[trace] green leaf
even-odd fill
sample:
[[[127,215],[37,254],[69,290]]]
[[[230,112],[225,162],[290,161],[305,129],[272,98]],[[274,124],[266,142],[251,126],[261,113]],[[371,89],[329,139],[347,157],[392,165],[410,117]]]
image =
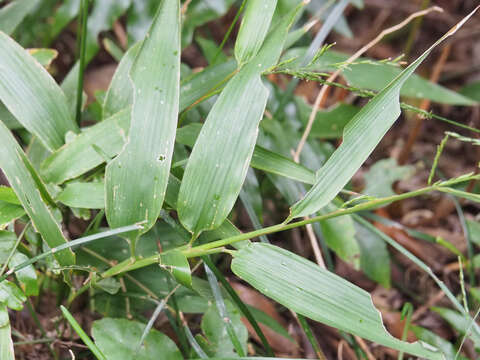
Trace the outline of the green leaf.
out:
[[[444,339],[435,333],[424,328],[419,326],[413,326],[411,325],[409,329],[413,332],[418,339],[427,343],[441,350],[445,355],[447,360],[455,360],[456,356],[456,351],[452,343]]]
[[[54,49],[44,48],[31,48],[27,50],[31,56],[32,55],[38,63],[40,63],[43,67],[48,68],[52,62],[52,61],[56,59],[58,55],[58,51]]]
[[[128,107],[133,103],[133,89],[129,74],[132,65],[141,47],[142,42],[139,42],[134,45],[125,53],[117,67],[105,97],[103,107],[103,119],[106,119],[118,113]]]
[[[16,28],[22,21],[34,8],[38,4],[39,0],[17,0],[9,3],[0,9],[0,32],[4,32],[8,35],[12,34]]]
[[[68,143],[56,151],[43,162],[40,170],[45,181],[58,184],[79,176],[105,162],[120,152],[126,139],[126,134],[128,130],[131,110],[128,108],[97,124],[86,129],[72,140]]]
[[[275,246],[257,243],[252,243],[235,253],[232,265],[232,271],[259,291],[295,312],[328,325],[398,350],[429,359],[443,359],[442,355],[418,343],[408,343],[400,341],[387,333],[383,325],[379,311],[374,307],[370,296],[367,292],[336,275],[297,255]]]
[[[15,356],[14,351],[13,342],[11,338],[11,329],[9,320],[8,311],[6,305],[0,303],[0,358],[3,360],[15,360]]]
[[[5,304],[7,307],[18,311],[23,309],[23,302],[25,302],[27,298],[19,288],[13,283],[7,280],[3,280],[5,281],[0,282],[0,304]]]
[[[80,6],[80,0],[64,0],[61,6],[59,6],[53,18],[52,23],[49,29],[50,31],[49,38],[51,40],[55,39],[62,30],[78,13]]]
[[[203,350],[211,357],[230,358],[234,358],[238,356],[234,349],[232,342],[227,332],[226,324],[224,319],[220,317],[217,307],[213,303],[204,315],[201,324],[202,330],[208,341],[208,348]],[[241,314],[237,308],[229,301],[225,300],[226,309],[229,315],[229,321],[243,348],[246,350],[248,337],[248,332],[241,320]]]
[[[389,158],[387,159],[380,160],[370,167],[370,169],[364,175],[365,183],[365,187],[362,193],[375,197],[386,197],[396,195],[392,188],[393,184],[397,181],[401,180],[405,180],[412,176],[415,172],[415,168],[412,166],[399,166],[394,158]]]
[[[45,242],[51,247],[58,246],[67,242],[59,226],[50,210],[44,201],[48,193],[23,151],[10,132],[0,121],[0,142],[2,145],[0,148],[0,166],[36,229],[42,236]],[[71,265],[75,262],[73,253],[70,249],[66,249],[54,254],[57,261],[62,265]]]
[[[104,192],[105,188],[104,183],[96,182],[98,183],[91,183],[73,182],[75,183],[70,183],[57,195],[56,200],[70,207],[92,209],[102,209],[105,205],[105,201]]]
[[[15,194],[15,193],[11,187],[0,185],[0,200],[8,203],[17,205],[21,205],[21,203]]]
[[[479,222],[467,219],[466,223],[468,227],[468,231],[470,235],[471,241],[477,245],[478,246],[480,246],[480,224]]]
[[[16,242],[17,238],[15,233],[14,232],[6,231],[0,231],[0,266],[4,264],[7,261],[10,254]]]
[[[243,64],[249,62],[259,51],[266,37],[277,4],[277,0],[249,0],[247,3],[243,18],[235,44],[234,54],[236,59],[239,64]]]
[[[120,319],[104,318],[93,323],[92,332],[96,344],[109,360],[125,359],[148,360],[154,359],[179,360],[184,359],[174,342],[165,335],[154,329],[151,329],[137,354],[135,344],[139,344],[145,325],[135,321],[131,321],[124,319]]]
[[[475,202],[479,203],[480,201],[480,194],[477,194],[464,191],[448,187],[441,187],[443,188],[439,188],[439,191],[446,193]]]
[[[121,153],[112,161],[108,163],[105,174],[106,182],[106,214],[109,224],[115,227],[147,220],[143,228],[145,232],[153,226],[161,210],[166,189],[173,150],[179,105],[180,57],[180,1],[168,1],[164,0],[159,6],[155,19],[131,69],[130,74],[134,88],[134,100],[129,134],[128,139]],[[168,32],[163,31],[167,28]]]
[[[319,210],[331,201],[348,182],[374,149],[399,116],[401,112],[399,98],[402,85],[434,48],[450,36],[468,20],[473,13],[466,17],[450,31],[442,37],[429,48],[422,55],[403,71],[368,103],[357,114],[347,125],[344,130],[343,142],[337,149],[322,168],[317,172],[316,182],[305,197],[292,206],[288,220],[309,215]]]
[[[359,108],[350,104],[340,103],[332,108],[318,111],[310,133],[310,136],[323,139],[333,139],[341,137],[345,126],[356,114],[359,110]],[[303,99],[296,97],[296,104],[299,118],[305,126],[312,111],[312,107],[306,103]]]
[[[15,273],[18,280],[21,284],[26,296],[38,296],[39,292],[39,288],[37,280],[37,276],[33,265],[29,265]],[[29,260],[27,256],[17,251],[10,260],[9,267],[12,268],[25,262]]]
[[[179,194],[178,209],[180,221],[196,237],[204,230],[213,229],[221,225],[234,205],[242,186],[254,150],[259,124],[264,112],[269,92],[262,83],[260,76],[263,71],[275,64],[279,57],[289,28],[295,14],[290,14],[271,32],[257,56],[240,70],[228,83],[215,103],[204,124],[187,163]]]
[[[480,102],[480,81],[478,81],[469,84],[463,87],[459,92],[464,95],[478,102]]]
[[[386,244],[379,236],[355,221],[356,235],[357,241],[360,247],[360,265],[363,272],[371,279],[377,282],[387,289],[390,288],[391,282],[391,276],[390,271],[391,267],[390,260],[390,256]]]
[[[22,206],[16,205],[0,200],[0,230],[4,228],[10,222],[19,218],[26,214]]]
[[[166,253],[160,255],[159,264],[161,268],[166,270],[170,272],[179,283],[187,287],[192,288],[192,280],[190,268],[187,258],[179,251],[173,250]]]
[[[25,128],[40,139],[44,146],[51,151],[60,147],[64,142],[65,135],[69,131],[77,132],[78,128],[69,111],[66,97],[50,75],[29,53],[4,33],[0,33],[0,51],[3,55],[0,59],[0,67],[4,69],[0,74],[0,99],[8,109]]]

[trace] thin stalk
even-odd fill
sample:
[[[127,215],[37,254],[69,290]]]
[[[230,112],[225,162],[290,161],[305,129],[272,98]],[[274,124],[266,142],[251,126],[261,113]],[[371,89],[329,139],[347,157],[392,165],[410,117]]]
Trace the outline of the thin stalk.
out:
[[[313,348],[319,360],[327,360],[326,356],[325,355],[321,349],[319,344],[312,331],[311,328],[306,319],[303,315],[297,314],[298,321],[302,328],[306,336]]]
[[[397,201],[417,196],[426,194],[430,192],[445,189],[445,187],[459,182],[469,181],[480,177],[480,175],[471,175],[456,179],[444,182],[440,182],[427,187],[402,194],[372,200],[347,208],[341,208],[329,213],[290,223],[282,223],[215,241],[194,247],[187,246],[182,246],[175,249],[182,252],[187,258],[198,257],[214,253],[225,252],[224,247],[240,241],[247,240],[257,237],[302,226],[320,221],[345,215],[353,214],[358,212],[368,210]],[[110,277],[124,272],[134,270],[159,262],[159,255],[157,254],[146,258],[136,259],[129,259],[122,262],[111,268],[102,274],[102,277]]]
[[[101,351],[90,338],[81,327],[80,325],[65,307],[61,305],[60,307],[62,312],[64,316],[85,344],[95,356],[98,360],[108,360],[105,356]]]
[[[242,313],[247,319],[250,323],[261,341],[269,357],[275,357],[274,353],[260,327],[248,308],[240,298],[236,292],[228,282],[223,275],[211,260],[209,256],[203,256],[202,259],[205,263],[215,275],[237,306]]]
[[[213,64],[215,63],[225,44],[228,39],[244,8],[246,4],[247,0],[243,0],[241,5],[227,31],[223,38],[221,43],[212,61],[212,65]]]
[[[403,328],[401,340],[404,341],[407,339],[408,331],[411,323],[411,319],[413,311],[413,307],[411,303],[407,302],[404,306],[402,310],[401,319],[405,319],[405,324]],[[398,360],[403,360],[404,356],[404,355],[403,351],[400,351],[398,355]]]
[[[81,0],[80,5],[81,22],[79,28],[77,36],[77,42],[79,49],[79,70],[77,87],[76,110],[76,121],[80,126],[81,118],[81,112],[83,96],[84,71],[85,69],[86,47],[87,24],[88,12],[88,0]]]
[[[28,298],[26,302],[26,305],[29,312],[36,325],[40,331],[41,335],[45,338],[47,337],[47,334],[43,326],[39,320],[37,315],[34,309],[30,298]],[[58,355],[50,343],[48,343],[47,346],[54,359],[54,360],[58,360]]]

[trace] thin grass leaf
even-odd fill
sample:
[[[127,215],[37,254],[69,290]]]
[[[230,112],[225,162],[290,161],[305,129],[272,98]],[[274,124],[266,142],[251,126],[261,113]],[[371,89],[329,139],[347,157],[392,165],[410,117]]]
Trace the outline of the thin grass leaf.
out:
[[[197,237],[202,231],[215,228],[221,225],[234,205],[242,186],[254,150],[259,123],[262,118],[269,92],[262,83],[260,76],[263,71],[276,63],[280,55],[286,35],[296,13],[295,13],[285,17],[276,28],[272,30],[257,56],[240,70],[229,82],[220,95],[209,114],[204,124],[190,156],[181,185],[178,203],[179,218],[183,225]]]
[[[267,34],[277,4],[277,0],[249,0],[247,3],[243,18],[235,44],[234,52],[237,63],[241,65],[250,61],[259,51]]]
[[[64,144],[65,134],[69,131],[78,132],[78,128],[69,111],[65,95],[47,71],[24,49],[4,33],[0,32],[0,78],[0,99],[6,107],[26,129],[39,138],[43,145],[52,152]]]
[[[106,214],[109,224],[115,227],[146,220],[144,232],[151,228],[159,215],[165,195],[173,150],[179,105],[180,57],[180,5],[178,0],[174,1],[164,0],[159,6],[154,21],[133,65],[130,74],[134,88],[134,99],[128,140],[120,154],[106,166]]]
[[[370,296],[367,292],[336,275],[319,267],[313,263],[288,251],[275,246],[257,243],[253,243],[235,253],[232,265],[232,270],[235,274],[272,299],[300,314],[328,325],[398,350],[429,359],[443,359],[443,355],[419,343],[409,343],[403,342],[391,336],[384,328],[379,311],[374,307]]]
[[[475,12],[472,12],[436,42],[368,103],[347,125],[344,130],[343,142],[328,160],[326,164],[317,172],[316,182],[305,197],[292,206],[287,220],[310,215],[328,204],[348,182],[374,149],[399,116],[401,112],[399,98],[402,85],[434,48],[457,31]]]
[[[107,359],[100,349],[97,346],[90,338],[81,327],[80,325],[66,308],[62,305],[59,306],[64,316],[81,339],[84,343],[95,356],[98,360],[107,360]]]
[[[0,143],[3,145],[0,148],[0,167],[3,171],[21,203],[23,207],[31,219],[35,227],[47,244],[52,247],[67,243],[59,226],[49,209],[44,200],[45,196],[48,194],[41,181],[21,148],[7,128],[0,121]],[[72,265],[75,261],[74,255],[69,249],[55,254],[55,257],[61,265]]]

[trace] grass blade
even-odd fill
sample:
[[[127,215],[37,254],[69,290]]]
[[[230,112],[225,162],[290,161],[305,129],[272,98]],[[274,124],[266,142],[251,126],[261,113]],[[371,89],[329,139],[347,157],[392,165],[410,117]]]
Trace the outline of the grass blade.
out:
[[[260,76],[263,71],[275,64],[279,57],[289,28],[297,11],[285,17],[267,38],[263,47],[254,59],[240,70],[229,82],[220,95],[209,114],[196,142],[187,165],[180,190],[178,205],[179,218],[184,226],[193,233],[193,240],[204,230],[213,229],[221,225],[234,205],[242,186],[254,150],[259,123],[263,115],[268,95],[268,91],[261,82]]]
[[[130,72],[134,88],[134,99],[129,137],[121,153],[106,166],[106,213],[109,224],[115,227],[146,220],[144,231],[148,230],[156,221],[162,206],[167,184],[173,149],[179,107],[180,69],[180,5],[178,0],[174,1],[164,0],[159,6],[156,16]]]
[[[64,144],[65,134],[69,131],[78,132],[78,128],[69,111],[65,95],[47,71],[41,65],[37,63],[31,55],[18,44],[4,33],[0,32],[0,69],[0,99],[8,109],[25,128],[37,137],[48,150],[52,151]]]
[[[0,302],[0,358],[3,360],[15,360],[14,350],[13,343],[11,337],[11,329],[9,319],[8,311],[6,305]]]
[[[32,10],[38,3],[38,0],[18,0],[9,3],[0,9],[0,31],[5,33],[8,35],[12,34],[16,28],[22,21]]]
[[[277,0],[249,0],[247,4],[244,15],[235,44],[234,54],[238,64],[242,65],[250,61],[259,51],[267,34],[277,4]]]
[[[340,277],[295,254],[275,246],[258,243],[253,243],[235,253],[231,268],[235,274],[272,299],[300,314],[347,332],[357,335],[386,346],[429,359],[444,359],[442,354],[428,349],[418,342],[410,344],[396,339],[386,332],[379,312],[373,305],[370,295],[365,291]]]
[[[81,327],[80,325],[71,314],[62,304],[60,308],[64,316],[78,335],[87,346],[97,359],[102,360],[108,360],[105,356],[101,351],[90,338]]]
[[[473,15],[474,11],[438,40],[414,62],[409,66],[365,106],[357,114],[347,125],[344,130],[343,142],[326,163],[317,173],[317,181],[305,197],[292,206],[290,214],[287,220],[310,215],[325,206],[335,197],[351,178],[364,162],[399,116],[401,111],[399,97],[402,85],[434,48],[447,38],[452,35]]]
[[[44,200],[49,195],[41,181],[21,148],[5,125],[0,122],[0,143],[3,145],[0,148],[0,167],[3,171],[26,212],[31,219],[35,227],[49,246],[52,247],[67,243],[59,226]],[[61,252],[56,253],[55,256],[60,265],[72,265],[75,261],[74,255],[69,249]],[[46,199],[48,202],[52,199]]]

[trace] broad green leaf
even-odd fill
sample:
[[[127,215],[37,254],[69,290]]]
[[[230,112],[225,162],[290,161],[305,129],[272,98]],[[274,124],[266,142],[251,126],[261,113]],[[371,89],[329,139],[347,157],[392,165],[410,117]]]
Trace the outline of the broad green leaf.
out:
[[[399,116],[401,112],[399,100],[401,87],[408,78],[435,47],[448,37],[455,33],[474,13],[471,13],[435,43],[381,91],[366,105],[356,115],[347,125],[344,130],[343,141],[327,162],[317,173],[316,182],[305,197],[292,206],[288,220],[309,215],[319,210],[332,200],[348,182],[374,149]]]
[[[37,276],[33,265],[29,265],[29,266],[18,271],[15,274],[21,285],[24,291],[26,296],[38,296],[39,292],[39,288],[37,280]],[[28,257],[22,253],[17,251],[10,260],[9,267],[12,268],[25,262],[28,261]]]
[[[9,203],[19,205],[21,205],[21,203],[18,199],[15,193],[11,187],[4,186],[0,185],[0,200]]]
[[[390,260],[390,256],[385,242],[376,234],[372,232],[367,228],[356,222],[355,223],[356,234],[355,236],[360,248],[360,265],[363,272],[371,279],[377,282],[385,288],[390,288],[391,282],[391,278],[390,271],[391,267]]]
[[[15,356],[14,351],[13,342],[11,338],[11,329],[9,319],[8,311],[6,305],[0,303],[0,358],[3,360],[15,360]]]
[[[357,269],[360,267],[361,263],[360,253],[361,253],[358,241],[355,239],[356,231],[352,218],[348,216],[342,216],[336,218],[328,219],[320,222],[321,231],[327,245],[331,249],[342,259]],[[330,203],[325,208],[320,214],[334,211],[338,209],[336,206]]]
[[[69,184],[57,195],[56,200],[70,207],[92,209],[102,209],[105,205],[105,199],[104,194],[105,186],[103,182],[90,183],[74,182]]]
[[[7,224],[16,219],[26,214],[24,210],[23,207],[4,201],[0,200],[0,230],[4,228]]]
[[[457,331],[461,334],[464,335],[468,333],[468,337],[472,340],[477,351],[480,350],[480,334],[477,330],[475,326],[473,326],[471,318],[464,317],[466,316],[454,310],[448,308],[438,307],[433,307],[430,309],[438,314],[443,318]]]
[[[0,121],[0,143],[3,145],[0,148],[0,167],[6,176],[26,212],[32,221],[33,225],[42,236],[45,242],[51,247],[59,246],[67,242],[66,241],[59,226],[48,207],[44,201],[43,196],[48,194],[41,181],[21,148],[7,128]],[[70,249],[66,249],[54,254],[57,261],[62,265],[70,265],[74,263],[74,254]]]
[[[27,298],[19,288],[14,283],[7,280],[3,280],[5,281],[0,282],[0,304],[5,304],[7,307],[18,311],[23,309],[23,302],[25,302]]]
[[[163,0],[160,4],[154,21],[131,68],[130,74],[134,88],[134,99],[132,110],[130,129],[127,142],[118,156],[106,166],[106,214],[109,223],[113,228],[141,221],[147,220],[143,230],[148,230],[154,224],[162,207],[167,183],[173,150],[179,105],[180,57],[180,5],[178,0],[174,1]]]
[[[182,355],[173,341],[165,335],[154,329],[151,330],[137,353],[134,344],[139,344],[145,325],[139,322],[122,319],[104,318],[93,323],[92,330],[92,334],[96,344],[108,360],[128,359],[145,360],[157,359],[174,360],[179,360],[183,359]]]
[[[262,83],[260,75],[263,71],[276,63],[282,49],[285,38],[294,16],[294,13],[284,19],[269,35],[262,48],[255,58],[243,67],[228,83],[215,103],[206,120],[195,144],[186,167],[179,194],[178,207],[179,218],[183,225],[197,237],[202,231],[216,228],[224,221],[234,204],[240,191],[254,150],[259,122],[263,116],[269,92]]]
[[[176,280],[181,284],[187,287],[192,287],[192,281],[190,267],[187,258],[179,251],[172,250],[164,254],[160,254],[159,264],[161,268],[166,270],[171,273]]]
[[[110,84],[104,100],[103,109],[103,119],[106,119],[118,113],[128,107],[133,103],[133,89],[129,74],[132,65],[141,47],[141,41],[131,47],[125,54],[118,65]]]
[[[44,146],[51,151],[60,147],[64,142],[65,136],[68,131],[78,132],[78,129],[73,117],[70,113],[65,95],[46,70],[24,49],[4,33],[0,33],[0,69],[0,99],[8,109],[25,128],[40,139]]]
[[[360,110],[357,106],[341,103],[336,105],[332,108],[324,111],[320,110],[317,114],[310,133],[310,136],[322,139],[332,139],[341,137],[345,126],[355,115]],[[296,98],[296,104],[299,118],[305,126],[312,111],[312,107],[306,103],[303,99]]]
[[[336,275],[297,255],[275,246],[258,243],[253,243],[235,253],[232,265],[232,271],[238,276],[269,297],[290,309],[300,314],[346,332],[354,334],[380,344],[418,356],[430,359],[444,359],[441,354],[419,343],[409,343],[403,342],[391,336],[385,329],[379,312],[373,305],[371,297],[367,292]]]
[[[37,62],[41,64],[43,67],[48,68],[52,62],[52,61],[56,59],[58,55],[58,51],[54,49],[44,48],[31,48],[27,50],[29,54],[33,56]]]
[[[367,195],[375,197],[386,197],[396,195],[392,188],[395,182],[401,180],[405,180],[412,176],[415,172],[415,168],[412,166],[399,166],[394,158],[389,158],[387,159],[380,160],[370,167],[370,168],[364,175],[365,183],[365,187],[362,192]]]
[[[14,246],[17,239],[16,234],[12,232],[8,231],[0,231],[0,266],[2,266],[7,260],[10,254],[10,253]]]
[[[234,54],[237,61],[241,65],[248,62],[257,54],[261,47],[269,29],[272,18],[277,4],[277,0],[249,0],[246,5],[244,15],[235,44]]]
[[[71,141],[56,151],[44,161],[41,167],[41,173],[46,182],[59,184],[79,176],[107,161],[120,152],[125,142],[129,124],[131,109],[128,108],[99,123],[86,129]]]
[[[444,339],[440,336],[431,331],[419,326],[410,326],[409,330],[410,329],[415,335],[418,339],[427,343],[439,349],[444,353],[447,360],[455,360],[456,356],[456,351],[452,343]]]
[[[202,330],[208,341],[208,346],[205,350],[208,355],[212,357],[235,358],[238,356],[235,351],[226,329],[225,319],[221,318],[215,304],[212,304],[204,315],[201,324]],[[241,320],[241,314],[239,311],[230,301],[226,300],[225,303],[229,317],[229,321],[238,337],[242,347],[246,350],[248,335],[247,329]]]
[[[22,21],[34,8],[38,4],[39,0],[17,0],[11,2],[0,9],[0,32],[4,32],[8,35],[12,34],[16,28]]]

